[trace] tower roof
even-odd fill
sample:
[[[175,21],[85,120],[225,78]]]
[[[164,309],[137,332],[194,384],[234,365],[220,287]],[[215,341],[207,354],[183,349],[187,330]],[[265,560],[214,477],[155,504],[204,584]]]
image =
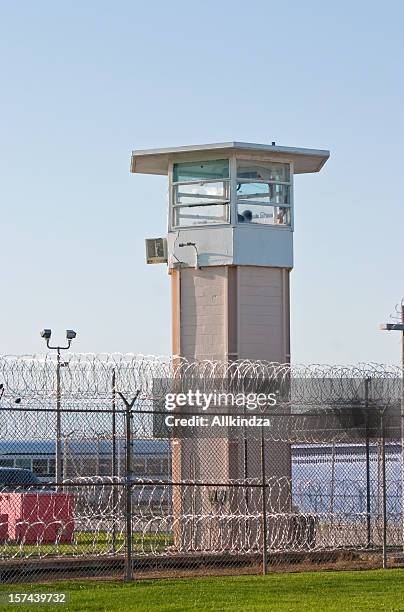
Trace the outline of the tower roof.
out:
[[[294,161],[294,174],[318,172],[326,162],[330,154],[328,150],[289,147],[274,145],[237,142],[228,142],[224,143],[218,143],[143,150],[136,150],[132,151],[131,172],[135,173],[167,175],[170,161],[178,162],[201,158],[205,159],[214,157],[227,156],[236,150],[254,157],[263,157],[274,158],[278,161]]]

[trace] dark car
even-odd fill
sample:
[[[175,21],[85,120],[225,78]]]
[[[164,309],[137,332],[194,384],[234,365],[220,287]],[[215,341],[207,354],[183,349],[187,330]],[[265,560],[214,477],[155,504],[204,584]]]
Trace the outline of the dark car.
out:
[[[41,487],[41,482],[35,474],[29,470],[20,468],[0,467],[0,492],[5,489],[10,490],[20,487],[29,489],[29,487]]]

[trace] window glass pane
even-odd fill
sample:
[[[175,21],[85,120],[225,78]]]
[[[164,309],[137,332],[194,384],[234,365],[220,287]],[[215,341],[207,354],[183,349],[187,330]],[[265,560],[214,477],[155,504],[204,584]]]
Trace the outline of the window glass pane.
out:
[[[47,475],[48,473],[48,460],[46,459],[33,459],[32,462],[32,469],[36,475]]]
[[[170,466],[169,461],[167,457],[163,457],[161,460],[161,466],[162,474],[164,475],[168,475],[170,472]]]
[[[147,460],[147,473],[152,476],[161,476],[161,461],[160,457],[149,457]]]
[[[220,160],[210,160],[197,162],[175,163],[173,169],[173,180],[174,182],[203,180],[229,178],[229,159],[222,159]]]
[[[49,459],[49,476],[55,476],[56,470],[56,464],[55,459]]]
[[[0,467],[14,467],[14,460],[12,459],[0,459]]]
[[[245,201],[247,204],[249,200],[256,202],[263,202],[281,204],[289,204],[289,186],[285,185],[260,183],[252,183],[238,183],[237,188],[237,197],[238,201]]]
[[[177,185],[174,189],[175,197],[174,204],[195,204],[199,203],[206,204],[210,202],[216,202],[222,200],[228,200],[228,185],[221,182],[216,183],[211,183],[191,185]]]
[[[252,179],[277,181],[286,182],[290,181],[290,171],[289,164],[285,164],[273,162],[259,162],[238,160],[237,167],[237,177],[241,179]]]
[[[182,208],[174,208],[174,226],[179,227],[199,226],[201,225],[227,223],[227,213],[228,205],[209,205],[207,206],[189,206]]]
[[[246,223],[265,224],[290,225],[290,209],[286,207],[276,206],[265,204],[256,204],[241,202],[238,203],[237,215],[238,223]]]
[[[133,460],[132,466],[132,470],[135,476],[137,477],[141,477],[145,475],[146,473],[145,459],[141,457],[135,457]]]
[[[31,470],[31,459],[27,458],[16,458],[15,461],[15,467],[25,469]]]
[[[107,458],[100,458],[99,463],[99,475],[104,475],[102,476],[110,475],[112,470],[112,464],[111,459]]]

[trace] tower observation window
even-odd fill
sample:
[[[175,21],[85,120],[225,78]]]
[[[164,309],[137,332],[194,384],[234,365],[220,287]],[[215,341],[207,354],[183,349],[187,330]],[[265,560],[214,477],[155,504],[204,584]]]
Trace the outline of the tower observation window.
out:
[[[215,224],[229,223],[230,181],[228,159],[178,163],[173,164],[173,172],[172,199],[173,203],[172,222],[173,227],[188,227]]]
[[[284,163],[251,161],[247,160],[237,160],[237,223],[250,223],[268,225],[276,225],[291,226],[291,177],[289,164]]]

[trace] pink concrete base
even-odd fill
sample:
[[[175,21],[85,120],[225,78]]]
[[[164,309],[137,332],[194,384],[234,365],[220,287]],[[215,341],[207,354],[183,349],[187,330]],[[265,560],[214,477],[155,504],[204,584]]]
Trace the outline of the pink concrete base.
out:
[[[71,543],[74,530],[73,506],[74,498],[71,494],[44,491],[42,492],[13,492],[0,494],[0,517],[4,514],[8,514],[8,526],[7,531],[9,540],[30,544],[51,543]]]

